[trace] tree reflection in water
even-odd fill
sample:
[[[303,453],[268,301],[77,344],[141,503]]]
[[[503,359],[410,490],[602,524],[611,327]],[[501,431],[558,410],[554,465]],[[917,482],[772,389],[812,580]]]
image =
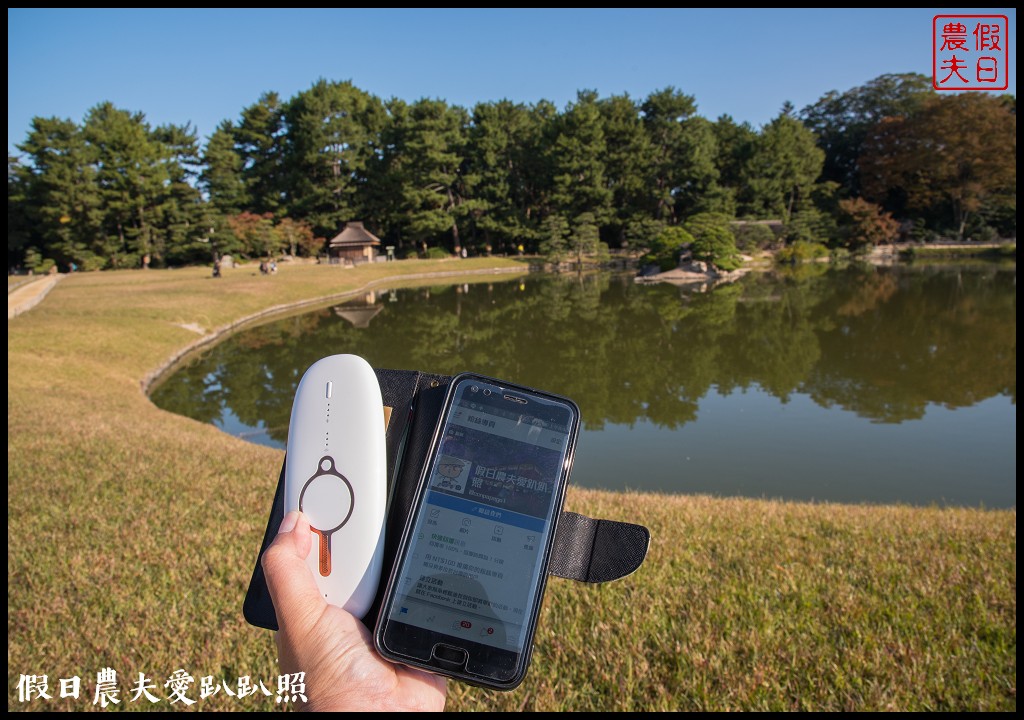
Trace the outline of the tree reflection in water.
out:
[[[1016,400],[1016,266],[830,267],[815,264],[780,274],[751,274],[736,283],[698,294],[666,285],[635,285],[631,277],[607,275],[533,276],[519,280],[384,291],[353,302],[347,310],[371,308],[372,316],[365,328],[352,325],[353,313],[328,307],[247,330],[198,355],[154,392],[153,401],[164,409],[220,425],[229,411],[245,426],[267,428],[267,435],[283,447],[295,388],[306,367],[327,354],[356,353],[377,367],[455,374],[466,369],[561,393],[580,403],[586,430],[646,423],[673,430],[694,421],[707,394],[757,390],[787,403],[793,394],[807,395],[820,407],[852,412],[876,423],[901,423],[923,417],[930,404],[953,408],[969,407],[997,395]]]

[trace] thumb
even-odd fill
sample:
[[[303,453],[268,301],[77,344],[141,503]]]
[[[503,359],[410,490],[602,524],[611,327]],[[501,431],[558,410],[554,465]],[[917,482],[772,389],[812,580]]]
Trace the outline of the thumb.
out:
[[[326,604],[306,563],[306,559],[312,542],[309,522],[302,513],[293,511],[287,514],[282,521],[278,534],[263,556],[262,565],[280,629],[292,633],[303,635],[311,629],[325,608]]]

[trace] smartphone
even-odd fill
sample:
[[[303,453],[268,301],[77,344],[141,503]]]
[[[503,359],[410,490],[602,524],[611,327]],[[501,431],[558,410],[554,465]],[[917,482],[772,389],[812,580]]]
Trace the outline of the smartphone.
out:
[[[521,683],[528,668],[536,625],[546,584],[547,569],[572,463],[580,416],[578,406],[567,398],[467,372],[452,380],[427,458],[377,622],[374,642],[381,655],[390,660],[492,688],[511,690]]]

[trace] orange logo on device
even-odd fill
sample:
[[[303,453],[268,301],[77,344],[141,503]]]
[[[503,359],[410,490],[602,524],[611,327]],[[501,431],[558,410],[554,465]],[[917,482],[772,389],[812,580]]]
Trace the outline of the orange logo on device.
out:
[[[299,498],[299,510],[307,515],[310,521],[311,531],[319,537],[319,573],[325,577],[331,575],[331,536],[346,524],[351,517],[354,507],[354,492],[350,483],[337,469],[334,459],[327,454],[319,460],[317,472],[303,485]]]

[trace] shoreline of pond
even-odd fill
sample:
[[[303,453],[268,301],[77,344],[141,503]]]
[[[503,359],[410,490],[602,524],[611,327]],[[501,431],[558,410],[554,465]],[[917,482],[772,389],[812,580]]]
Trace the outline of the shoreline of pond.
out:
[[[508,275],[527,274],[533,271],[531,266],[526,269],[515,267],[498,267],[485,269],[442,271],[389,276],[372,280],[359,287],[333,294],[281,304],[253,313],[214,329],[176,351],[167,360],[140,379],[140,389],[145,397],[150,398],[151,393],[184,361],[195,352],[212,346],[245,327],[279,316],[284,316],[299,310],[342,300],[397,282],[402,283],[422,280],[491,275]]]
[[[829,255],[782,263],[777,260],[778,254],[775,250],[762,250],[753,255],[742,254],[743,264],[738,269],[731,271],[720,271],[706,263],[689,261],[669,270],[645,275],[638,265],[636,282],[647,283],[666,282],[680,286],[700,287],[704,290],[733,282],[752,272],[768,272],[779,267],[820,264],[864,263],[877,267],[912,264],[919,261],[972,260],[995,262],[1016,262],[1016,246],[1015,241],[1000,243],[973,243],[965,242],[921,243],[909,242],[879,245],[864,254]]]

